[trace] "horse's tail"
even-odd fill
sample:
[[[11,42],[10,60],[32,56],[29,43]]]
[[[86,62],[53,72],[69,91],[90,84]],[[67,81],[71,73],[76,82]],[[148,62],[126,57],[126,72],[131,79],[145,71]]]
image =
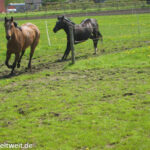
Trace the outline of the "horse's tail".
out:
[[[102,41],[100,42],[103,43],[103,37],[99,30],[99,25],[96,19],[95,20],[95,24],[94,29],[95,27],[98,38]]]
[[[98,35],[101,41],[102,44],[103,42],[103,38],[102,34],[98,31]]]
[[[34,29],[36,36],[33,43],[35,43],[37,45],[39,41],[40,37],[40,32],[38,28],[37,27]]]

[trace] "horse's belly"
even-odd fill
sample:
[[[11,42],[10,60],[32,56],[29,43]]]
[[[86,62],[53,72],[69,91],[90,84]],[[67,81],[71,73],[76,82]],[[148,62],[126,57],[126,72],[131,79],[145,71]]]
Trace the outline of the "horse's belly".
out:
[[[90,39],[90,34],[79,34],[75,35],[75,41],[84,41],[88,39],[89,37]]]
[[[34,43],[35,37],[33,36],[28,37],[30,36],[26,36],[25,39],[24,47],[26,48],[30,46]]]
[[[91,35],[91,31],[84,29],[80,30],[82,29],[78,30],[76,30],[75,33],[75,41],[84,41],[88,39],[88,37],[89,39]]]

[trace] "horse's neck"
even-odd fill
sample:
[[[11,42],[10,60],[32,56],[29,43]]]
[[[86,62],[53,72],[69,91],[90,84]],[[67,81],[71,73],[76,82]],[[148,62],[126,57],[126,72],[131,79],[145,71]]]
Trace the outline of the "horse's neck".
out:
[[[69,26],[66,25],[64,29],[65,33],[66,31],[67,37],[69,34]]]
[[[22,32],[17,29],[15,27],[13,30],[13,35],[12,36],[15,41],[21,40],[20,39],[19,34],[17,33]]]
[[[68,39],[70,35],[69,32],[69,25],[66,25],[64,29],[64,31],[66,32]],[[72,25],[73,27],[75,26],[73,25]]]

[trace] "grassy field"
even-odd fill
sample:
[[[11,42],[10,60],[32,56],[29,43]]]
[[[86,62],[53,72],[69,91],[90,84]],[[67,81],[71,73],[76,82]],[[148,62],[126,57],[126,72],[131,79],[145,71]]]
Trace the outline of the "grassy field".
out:
[[[6,51],[6,43],[3,22],[0,22],[0,89],[0,143],[28,143],[33,144],[33,149],[38,150],[107,150],[149,150],[150,144],[150,19],[149,21],[150,14],[144,14],[139,16],[133,15],[111,16],[95,16],[99,23],[101,32],[104,38],[104,43],[98,45],[99,50],[97,55],[93,55],[94,50],[92,41],[88,41],[75,46],[76,54],[76,65],[71,65],[70,56],[66,62],[57,62],[62,56],[66,46],[66,36],[64,31],[59,31],[56,35],[52,32],[56,19],[47,20],[49,29],[49,33],[52,45],[49,47],[47,41],[45,25],[45,20],[29,20],[38,26],[41,32],[41,37],[40,42],[34,54],[31,72],[24,70],[28,63],[29,53],[28,48],[22,60],[21,68],[16,70],[15,75],[10,78],[6,78],[10,71],[4,64]],[[70,19],[79,24],[85,17],[79,17]],[[19,25],[28,21],[18,21]]]

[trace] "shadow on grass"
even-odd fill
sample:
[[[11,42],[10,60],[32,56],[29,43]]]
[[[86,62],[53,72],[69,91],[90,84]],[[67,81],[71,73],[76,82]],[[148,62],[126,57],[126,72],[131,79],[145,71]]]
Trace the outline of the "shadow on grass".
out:
[[[1,76],[1,73],[0,75],[0,80],[7,79],[19,76],[23,74],[33,74],[41,71],[46,69],[50,69],[54,71],[62,70],[66,69],[64,67],[66,63],[70,62],[69,61],[71,62],[67,65],[70,65],[68,66],[73,65],[71,61],[71,58],[68,59],[63,61],[59,59],[58,59],[53,62],[50,61],[46,63],[39,63],[39,64],[34,66],[33,64],[32,70],[24,69],[23,69],[19,71],[17,71],[15,70],[14,74],[10,74],[11,70],[9,71],[4,71]],[[76,60],[87,59],[89,57],[95,57],[100,55],[87,54],[86,55],[80,56],[76,56]]]
[[[10,72],[9,74],[0,76],[0,80],[5,79],[13,78],[14,77],[19,76],[23,74],[29,72],[25,70],[23,71],[22,71],[15,73],[11,74]],[[8,73],[8,71],[4,71],[7,73]]]

